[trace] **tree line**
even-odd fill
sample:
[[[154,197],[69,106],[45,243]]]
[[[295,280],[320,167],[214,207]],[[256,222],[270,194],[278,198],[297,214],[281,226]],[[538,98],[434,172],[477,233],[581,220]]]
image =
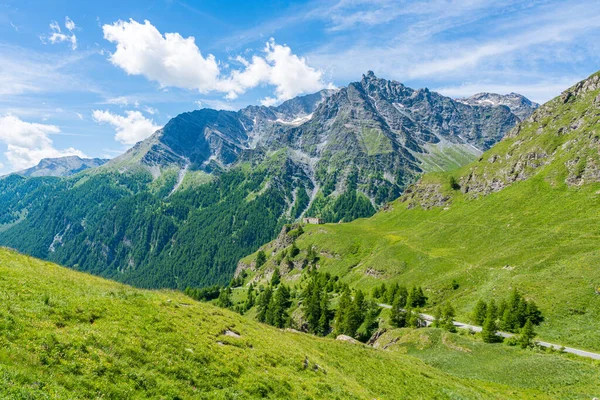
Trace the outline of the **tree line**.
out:
[[[497,335],[498,330],[514,333],[519,333],[520,335],[517,340],[521,347],[528,347],[532,345],[532,341],[535,336],[534,325],[538,325],[544,321],[543,315],[534,301],[525,299],[515,288],[507,299],[504,299],[497,305],[493,298],[488,303],[480,299],[474,309],[472,315],[472,319],[475,324],[482,326],[482,338],[485,342],[490,343],[502,342],[503,338]]]

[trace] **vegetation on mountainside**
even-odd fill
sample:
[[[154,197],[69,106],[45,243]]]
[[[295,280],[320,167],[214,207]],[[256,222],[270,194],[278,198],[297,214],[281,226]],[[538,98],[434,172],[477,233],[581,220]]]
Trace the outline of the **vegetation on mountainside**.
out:
[[[600,351],[600,279],[598,243],[600,216],[596,211],[600,206],[598,131],[600,124],[600,75],[595,75],[539,109],[531,118],[473,164],[452,172],[427,174],[405,196],[371,218],[348,223],[304,227],[305,233],[297,239],[296,245],[302,253],[313,248],[319,255],[319,271],[340,276],[341,280],[356,289],[370,290],[385,281],[421,286],[433,307],[450,302],[455,306],[457,320],[466,322],[479,300],[497,298],[516,289],[529,301],[534,300],[547,319],[535,331],[546,341]],[[282,280],[295,279],[299,271],[295,266]],[[269,258],[262,270],[277,263],[277,259]],[[272,243],[263,247],[266,253],[274,248]],[[248,258],[241,260],[248,265]]]
[[[295,190],[293,172],[285,169],[285,160],[274,156],[273,160],[253,169],[242,167],[220,174],[212,180],[201,185],[190,185],[172,193],[177,183],[177,171],[167,171],[158,179],[153,181],[149,173],[141,171],[128,173],[95,172],[68,179],[52,178],[28,179],[15,175],[0,180],[0,202],[3,206],[0,219],[0,243],[41,258],[45,258],[76,269],[142,287],[186,288],[225,284],[230,280],[238,260],[275,236],[283,224],[292,221],[307,209],[308,199],[305,189],[298,189],[295,204],[288,204]],[[371,215],[375,212],[369,200],[356,192],[356,184],[339,197],[331,196],[325,200],[323,215],[330,219],[350,220]],[[318,201],[311,209],[320,214]]]
[[[504,384],[465,379],[444,373],[415,358],[392,352],[296,333],[286,332],[260,324],[230,311],[194,302],[180,292],[140,290],[20,255],[0,248],[0,397],[37,399],[138,398],[218,399],[241,398],[327,398],[335,399],[414,398],[508,398],[547,397],[541,388],[511,388]],[[570,371],[583,377],[587,372],[586,366],[574,365]]]
[[[374,347],[416,357],[431,365],[457,377],[506,385],[519,390],[540,390],[554,398],[576,398],[587,399],[598,397],[600,384],[600,367],[597,362],[574,356],[570,356],[546,349],[534,348],[523,350],[518,347],[484,343],[478,340],[466,330],[458,330],[457,334],[433,328],[414,330],[405,328],[388,330],[377,341]]]

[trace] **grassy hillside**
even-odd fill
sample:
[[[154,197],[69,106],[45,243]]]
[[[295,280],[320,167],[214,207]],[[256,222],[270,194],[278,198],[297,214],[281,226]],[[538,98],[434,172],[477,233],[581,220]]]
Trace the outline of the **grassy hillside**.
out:
[[[331,399],[418,398],[510,398],[547,397],[537,389],[511,388],[503,384],[466,379],[444,373],[411,356],[274,329],[228,311],[192,301],[180,293],[168,291],[145,291],[76,272],[0,248],[0,398],[50,398],[54,399],[99,398],[223,399],[230,398],[327,398]],[[236,332],[240,337],[228,336],[226,331]],[[303,367],[306,358],[309,368]]]
[[[450,333],[439,329],[397,329],[386,332],[376,343],[376,347],[409,355],[422,359],[426,363],[458,377],[493,382],[521,389],[538,389],[555,398],[578,398],[589,399],[600,395],[600,380],[599,365],[584,359],[556,354],[545,354],[532,350],[525,351],[515,347],[487,344],[474,340],[463,330],[462,335]]]
[[[541,338],[557,343],[600,351],[600,139],[600,75],[596,74],[545,105],[476,162],[454,172],[427,174],[399,200],[373,217],[346,224],[307,226],[296,244],[301,250],[300,259],[312,245],[320,252],[320,269],[339,275],[354,286],[367,289],[383,282],[397,281],[406,285],[423,285],[430,299],[430,306],[450,300],[458,309],[458,320],[466,321],[478,299],[503,298],[515,287],[538,304],[547,320],[537,329]],[[271,257],[259,275],[273,268],[276,257]],[[296,268],[283,279],[292,279],[300,271]],[[279,251],[272,242],[265,249]],[[254,255],[243,260],[249,265]]]

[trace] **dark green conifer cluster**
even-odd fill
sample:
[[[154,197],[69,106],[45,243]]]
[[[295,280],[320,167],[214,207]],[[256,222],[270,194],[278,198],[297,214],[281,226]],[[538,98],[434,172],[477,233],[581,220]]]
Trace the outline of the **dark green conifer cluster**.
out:
[[[481,299],[476,305],[472,315],[472,321],[477,325],[482,325],[482,337],[485,342],[492,343],[502,341],[502,338],[496,334],[498,330],[515,333],[521,333],[521,338],[526,337],[527,347],[535,335],[533,332],[533,325],[539,325],[544,319],[541,312],[533,300],[526,300],[515,288],[508,299],[503,299],[497,306],[494,298],[487,303]]]

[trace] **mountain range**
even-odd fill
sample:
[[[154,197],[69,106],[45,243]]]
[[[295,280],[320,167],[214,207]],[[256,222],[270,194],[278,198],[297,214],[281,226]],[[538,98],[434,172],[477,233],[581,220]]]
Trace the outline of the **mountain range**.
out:
[[[335,275],[357,288],[368,291],[383,284],[422,285],[432,310],[437,305],[454,304],[458,321],[472,321],[472,312],[479,300],[500,298],[515,289],[538,304],[546,319],[536,330],[543,340],[600,351],[600,255],[598,249],[600,189],[600,72],[565,90],[562,94],[536,109],[534,113],[506,134],[504,138],[475,161],[453,171],[425,174],[398,199],[372,217],[343,224],[305,225],[303,234],[292,240],[288,231],[282,230],[279,239],[260,247],[266,257],[262,266],[256,266],[257,253],[240,260],[237,276],[247,275],[246,281],[258,286],[268,282],[275,270],[280,271],[284,283],[301,281],[307,256],[318,254],[318,271]],[[293,258],[281,256],[291,253],[292,245],[295,249]]]
[[[144,287],[169,287],[182,288],[228,282],[239,259],[275,237],[284,224],[309,215],[336,222],[371,216],[382,206],[396,198],[425,171],[457,168],[477,158],[525,117],[528,101],[506,101],[502,104],[465,104],[426,89],[413,90],[398,82],[381,79],[369,71],[361,80],[335,90],[328,90],[290,100],[276,107],[251,106],[236,112],[205,109],[179,115],[146,140],[135,145],[131,150],[101,166],[65,178],[47,177],[31,178],[16,174],[0,180],[0,244],[77,269]],[[48,171],[49,167],[42,165],[36,171]]]
[[[54,158],[44,158],[35,166],[15,173],[27,177],[42,177],[46,176],[63,177],[71,176],[88,169],[99,167],[109,161],[108,159],[101,159],[97,158],[91,159],[85,158],[81,158],[77,156],[64,156],[66,157]]]

